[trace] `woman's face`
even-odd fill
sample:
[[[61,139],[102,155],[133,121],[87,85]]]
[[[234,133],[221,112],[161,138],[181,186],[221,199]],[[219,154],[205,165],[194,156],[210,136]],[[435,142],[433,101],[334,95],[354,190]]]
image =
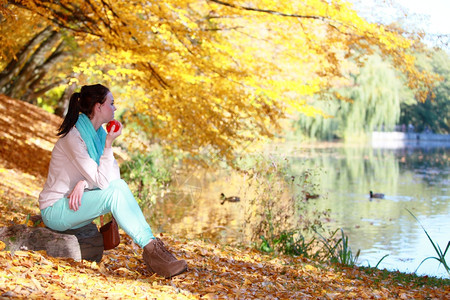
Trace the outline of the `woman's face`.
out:
[[[108,92],[106,96],[106,99],[103,104],[100,105],[100,112],[103,123],[106,123],[114,119],[114,113],[116,109],[114,105],[114,99],[111,93],[112,92]]]

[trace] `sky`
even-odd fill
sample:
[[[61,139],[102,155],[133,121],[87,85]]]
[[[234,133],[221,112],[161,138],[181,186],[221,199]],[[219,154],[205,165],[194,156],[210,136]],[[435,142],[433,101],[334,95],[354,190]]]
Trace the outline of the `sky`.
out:
[[[362,16],[366,17],[369,21],[373,19],[377,21],[383,20],[388,23],[402,18],[403,27],[408,30],[422,30],[428,35],[426,40],[429,45],[437,45],[445,49],[450,49],[449,41],[450,33],[450,0],[349,0],[356,4],[355,8],[360,11]],[[437,40],[436,35],[448,35]]]
[[[425,30],[431,33],[444,34],[450,34],[450,0],[397,0],[400,4],[412,12],[425,15],[429,17]]]

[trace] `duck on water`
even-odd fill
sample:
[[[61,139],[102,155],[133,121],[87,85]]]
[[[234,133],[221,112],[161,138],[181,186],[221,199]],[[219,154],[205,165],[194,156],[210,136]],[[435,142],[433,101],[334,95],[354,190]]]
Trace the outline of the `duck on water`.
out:
[[[380,193],[373,193],[371,190],[369,194],[371,199],[374,198],[382,199],[384,198],[384,194]]]
[[[240,198],[236,196],[233,196],[227,197],[223,194],[225,193],[221,193],[220,200],[221,198],[221,204],[222,206],[225,202],[229,201],[227,202],[239,202],[240,200]]]

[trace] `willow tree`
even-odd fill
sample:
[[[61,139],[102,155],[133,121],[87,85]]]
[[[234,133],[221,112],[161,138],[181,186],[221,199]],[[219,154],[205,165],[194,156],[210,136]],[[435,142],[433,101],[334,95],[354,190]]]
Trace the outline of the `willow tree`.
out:
[[[405,87],[405,80],[388,61],[383,61],[377,54],[367,57],[365,65],[361,68],[352,72],[352,83],[348,86],[336,89],[336,94],[345,101],[335,98],[329,101],[315,102],[326,115],[312,119],[301,116],[297,122],[297,127],[300,132],[307,132],[310,138],[327,139],[339,138],[347,140],[362,139],[369,133],[375,130],[393,130],[400,120],[401,105],[415,103],[414,95],[411,89]]]
[[[424,97],[433,80],[429,73],[418,71],[409,52],[415,41],[399,29],[370,23],[359,17],[348,2],[319,0],[297,1],[177,0],[159,1],[137,0],[57,0],[0,0],[0,5],[14,5],[30,11],[49,21],[57,28],[69,31],[85,53],[96,53],[80,64],[73,66],[73,71],[79,75],[80,85],[89,81],[83,78],[94,78],[112,86],[119,86],[121,93],[115,97],[126,101],[128,121],[141,122],[141,129],[151,136],[158,138],[162,144],[188,151],[195,155],[205,152],[212,152],[230,161],[233,157],[233,151],[261,137],[270,137],[277,128],[281,119],[295,111],[311,115],[318,112],[305,102],[311,95],[325,91],[346,74],[350,57],[358,63],[360,53],[371,53],[376,50],[392,59],[396,67],[407,76],[408,85],[418,88],[419,97]]]
[[[411,103],[414,99],[412,93],[404,86],[404,81],[388,62],[383,62],[379,56],[370,56],[367,63],[355,77],[355,86],[345,91],[345,92],[351,100],[352,105],[347,104],[345,109],[339,113],[339,117],[343,120],[341,131],[343,136],[348,138],[371,132],[378,129],[389,130],[393,130],[400,117],[400,107],[401,103]]]

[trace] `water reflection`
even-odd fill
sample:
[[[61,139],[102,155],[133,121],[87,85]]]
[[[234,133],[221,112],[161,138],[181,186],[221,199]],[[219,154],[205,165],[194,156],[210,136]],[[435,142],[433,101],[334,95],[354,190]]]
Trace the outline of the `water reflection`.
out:
[[[173,192],[159,199],[155,208],[144,210],[157,232],[167,232],[181,237],[202,239],[223,244],[234,244],[245,243],[245,239],[242,235],[242,225],[245,217],[242,212],[245,201],[234,203],[225,202],[222,206],[220,197],[221,193],[240,195],[242,190],[242,177],[238,174],[225,171],[209,170],[193,170],[187,174],[179,175],[174,179]]]
[[[328,199],[321,204],[331,209],[335,221],[332,225],[342,227],[348,235],[352,249],[362,249],[361,260],[374,267],[384,254],[390,254],[379,267],[408,272],[413,272],[424,258],[437,255],[419,225],[405,209],[411,210],[421,221],[432,238],[444,249],[450,239],[450,199],[448,191],[449,159],[449,148],[407,149],[395,150],[352,147],[352,148],[341,147],[341,148],[310,149],[298,150],[307,159],[299,159],[299,165],[305,164],[310,167],[319,167],[323,169],[321,185],[323,192],[328,194]],[[442,268],[437,272],[437,261],[428,261],[418,270],[418,274],[431,274],[444,277],[449,277]],[[369,199],[368,192],[372,190],[386,194],[384,199]],[[295,162],[298,155],[294,152],[292,157]]]
[[[267,155],[283,157],[289,161],[289,174],[300,175],[307,169],[317,170],[315,181],[320,183],[317,191],[321,196],[317,202],[319,210],[331,209],[331,219],[330,228],[342,227],[349,238],[350,245],[353,250],[361,249],[361,264],[374,266],[385,254],[389,254],[379,267],[406,272],[414,272],[424,258],[436,255],[433,248],[419,225],[405,209],[411,210],[419,219],[435,242],[439,244],[443,250],[450,239],[450,198],[448,190],[449,182],[449,148],[377,149],[366,147],[345,147],[333,144],[328,147],[307,147],[295,145],[281,145],[267,149]],[[159,224],[155,230],[189,238],[202,238],[219,243],[247,243],[250,235],[246,214],[250,211],[249,200],[253,196],[248,190],[247,179],[239,174],[223,171],[201,170],[177,178],[178,192],[166,195],[148,215],[153,215],[154,224]],[[416,273],[449,278],[447,274],[435,260],[427,260]],[[227,195],[237,195],[241,197],[241,202],[220,204],[220,195],[223,191]],[[369,190],[386,194],[384,199],[369,199]]]

